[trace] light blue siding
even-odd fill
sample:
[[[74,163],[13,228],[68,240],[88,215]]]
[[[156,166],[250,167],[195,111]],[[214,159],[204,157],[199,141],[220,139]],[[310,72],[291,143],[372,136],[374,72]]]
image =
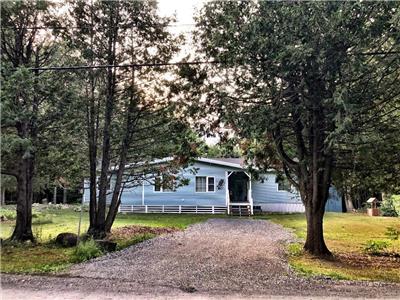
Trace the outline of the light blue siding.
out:
[[[184,186],[179,187],[173,192],[154,192],[154,185],[146,183],[144,187],[144,205],[211,205],[222,206],[226,205],[225,194],[226,183],[225,180],[225,172],[228,171],[241,170],[201,162],[197,162],[189,169],[184,170],[179,175],[189,180],[189,184]],[[136,187],[138,188],[124,190],[121,196],[121,203],[127,205],[142,205],[142,187]],[[195,192],[195,176],[211,176],[215,178],[215,192]],[[218,184],[223,179],[223,184],[219,189],[217,188]],[[197,169],[197,173],[193,174],[189,170],[192,169]]]
[[[290,202],[293,203],[302,202],[297,192],[279,191],[278,189],[278,185],[275,181],[276,179],[276,175],[272,173],[267,174],[262,176],[264,180],[260,181],[252,181],[252,192],[254,205],[260,205],[266,203],[286,203]]]
[[[329,197],[325,207],[325,210],[328,212],[343,212],[342,207],[342,198],[335,187],[332,186],[329,190]]]
[[[187,169],[182,170],[179,176],[188,179],[190,184],[179,187],[173,192],[154,192],[154,185],[147,182],[142,186],[124,189],[121,196],[121,203],[125,205],[195,205],[200,206],[205,205],[226,206],[226,186],[227,184],[225,176],[227,171],[243,171],[242,169],[229,167],[203,162],[196,162],[194,165]],[[302,208],[301,200],[298,192],[294,190],[291,192],[278,190],[278,184],[275,182],[276,176],[273,172],[263,175],[264,181],[252,180],[252,191],[253,203],[255,206],[272,205],[287,204]],[[211,176],[215,178],[215,191],[199,193],[195,191],[195,176]],[[326,207],[326,211],[331,211],[342,212],[342,207],[341,197],[333,186],[330,190],[330,195]],[[84,201],[89,203],[89,184],[85,180],[84,189]],[[192,170],[197,170],[197,174],[193,174]],[[144,190],[144,204],[142,195]],[[220,181],[224,184],[219,185]]]
[[[270,173],[263,176],[264,178],[263,182],[261,181],[252,181],[253,197],[254,205],[262,206],[264,204],[297,203],[302,203],[299,193],[296,191],[291,192],[278,190],[278,185],[279,184],[275,183],[276,178],[276,174]],[[329,190],[329,197],[325,207],[325,210],[329,212],[342,212],[342,202],[341,197],[335,188],[331,187]]]

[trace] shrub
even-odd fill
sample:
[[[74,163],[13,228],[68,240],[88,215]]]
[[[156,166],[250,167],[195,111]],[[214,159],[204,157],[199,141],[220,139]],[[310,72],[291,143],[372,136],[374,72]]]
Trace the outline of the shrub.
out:
[[[36,213],[32,220],[32,224],[37,225],[49,224],[53,223],[53,220],[51,215],[42,214],[38,213]]]
[[[15,220],[16,218],[16,211],[14,208],[13,210],[5,208],[0,208],[0,218],[3,220]]]
[[[399,217],[400,215],[400,195],[392,195],[391,197],[393,205]]]
[[[74,250],[72,254],[71,261],[76,263],[78,262],[82,262],[102,255],[103,253],[101,249],[99,247],[94,240],[91,239],[84,242],[79,243],[77,247]]]
[[[365,252],[371,255],[381,255],[385,253],[387,253],[387,249],[390,245],[390,243],[386,241],[378,240],[368,240],[363,249],[364,251]]]
[[[385,234],[388,238],[389,239],[393,240],[397,240],[399,239],[400,231],[400,230],[397,229],[393,227],[387,227],[386,233]]]
[[[381,206],[382,215],[385,216],[394,217],[398,217],[400,213],[400,211],[397,210],[399,210],[400,196],[394,195],[393,196],[385,198],[382,203]]]

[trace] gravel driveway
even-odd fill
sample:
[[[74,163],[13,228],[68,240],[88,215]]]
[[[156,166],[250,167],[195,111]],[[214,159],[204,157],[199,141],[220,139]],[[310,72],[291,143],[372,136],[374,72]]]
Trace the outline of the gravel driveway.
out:
[[[187,230],[170,235],[162,236],[99,259],[73,267],[69,273],[70,275],[97,278],[112,278],[146,284],[165,285],[200,290],[228,289],[232,291],[240,291],[244,288],[259,288],[272,277],[278,278],[288,274],[288,266],[284,259],[283,247],[279,244],[292,239],[292,235],[280,226],[272,223],[260,220],[220,219],[212,219],[205,222],[190,226]]]
[[[400,284],[342,281],[335,281],[328,279],[309,279],[297,276],[290,271],[284,252],[284,243],[296,239],[292,234],[279,225],[263,220],[237,219],[211,219],[205,222],[190,226],[187,230],[159,237],[91,261],[74,266],[67,273],[57,277],[2,275],[2,284],[14,297],[18,294],[16,288],[13,295],[13,287],[22,287],[28,289],[33,293],[38,293],[38,299],[53,299],[57,294],[66,299],[69,293],[84,293],[86,299],[107,298],[129,298],[133,293],[135,297],[151,298],[168,296],[175,298],[200,297],[213,296],[218,298],[225,297],[271,296],[278,297],[292,296],[299,297],[373,297],[383,297],[398,298],[400,294]]]

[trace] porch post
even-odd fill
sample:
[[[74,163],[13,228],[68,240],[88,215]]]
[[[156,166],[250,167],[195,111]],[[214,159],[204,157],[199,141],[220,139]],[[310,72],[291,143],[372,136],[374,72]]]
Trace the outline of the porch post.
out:
[[[252,189],[252,181],[251,174],[249,174],[249,198],[251,213],[252,216],[253,214],[253,204]]]
[[[230,214],[229,199],[228,180],[229,179],[228,175],[228,171],[225,171],[225,180],[226,200],[227,212],[228,216]]]
[[[142,179],[142,206],[146,205],[143,203],[145,202],[144,199],[144,194],[145,196],[144,189],[144,179]]]

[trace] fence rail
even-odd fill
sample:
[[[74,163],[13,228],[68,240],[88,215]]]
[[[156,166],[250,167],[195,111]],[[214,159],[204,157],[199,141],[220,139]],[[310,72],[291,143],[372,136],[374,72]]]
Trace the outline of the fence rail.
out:
[[[120,205],[118,212],[122,213],[173,213],[178,214],[182,213],[195,214],[224,214],[228,211],[226,206],[216,206],[212,205],[208,206],[201,206],[179,205],[124,205]]]

